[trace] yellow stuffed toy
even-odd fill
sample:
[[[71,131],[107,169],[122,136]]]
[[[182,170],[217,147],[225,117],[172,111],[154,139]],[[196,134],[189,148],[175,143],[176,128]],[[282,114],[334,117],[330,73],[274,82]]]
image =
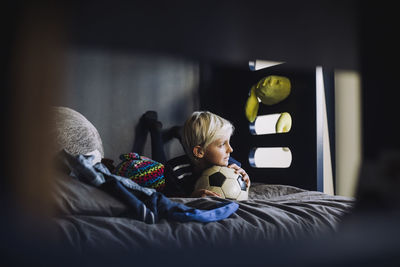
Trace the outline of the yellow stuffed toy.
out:
[[[259,100],[266,105],[273,105],[278,103],[282,101],[288,97],[291,91],[291,85],[290,81],[287,77],[272,75],[262,78],[257,84],[252,86],[249,97],[246,103],[245,109],[245,113],[247,118],[250,122],[254,122],[257,116],[258,111],[259,107]]]
[[[276,133],[286,133],[290,131],[292,124],[292,119],[290,114],[286,112],[283,112],[277,121],[275,129]]]

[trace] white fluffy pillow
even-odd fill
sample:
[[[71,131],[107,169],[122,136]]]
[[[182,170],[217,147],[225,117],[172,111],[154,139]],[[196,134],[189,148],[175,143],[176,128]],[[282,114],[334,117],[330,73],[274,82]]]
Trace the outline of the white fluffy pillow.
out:
[[[104,151],[102,142],[99,133],[92,123],[91,123],[80,113],[70,108],[64,107],[54,107],[54,120],[57,150],[58,151],[65,149],[73,155],[84,154],[88,154],[96,150],[100,151],[101,157],[104,157]]]

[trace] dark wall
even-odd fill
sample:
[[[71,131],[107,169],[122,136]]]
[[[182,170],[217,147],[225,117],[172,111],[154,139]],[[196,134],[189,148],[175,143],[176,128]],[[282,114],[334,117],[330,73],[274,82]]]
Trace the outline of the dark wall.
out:
[[[383,152],[387,150],[400,150],[400,143],[398,121],[399,123],[399,92],[400,88],[399,79],[399,38],[396,36],[399,29],[397,6],[393,3],[389,1],[383,1],[378,4],[371,1],[367,1],[360,5],[360,54],[362,81],[362,103],[363,125],[363,149],[365,158],[374,160]]]
[[[296,1],[290,0],[270,1],[260,0],[246,1],[242,0],[236,1],[185,1],[181,0],[161,1],[98,1],[88,0],[78,2],[74,5],[70,5],[70,15],[69,25],[73,42],[81,45],[111,49],[165,52],[196,59],[217,61],[232,64],[240,64],[244,61],[256,58],[289,62],[297,67],[320,65],[353,69],[358,67],[356,1],[340,1],[326,0]]]
[[[124,153],[131,152],[135,136],[135,128],[142,114],[149,110],[155,110],[158,114],[158,119],[163,123],[163,129],[168,129],[172,126],[182,124],[187,117],[198,107],[198,90],[199,68],[197,63],[182,58],[165,55],[137,53],[126,51],[122,54],[122,51],[78,47],[69,47],[66,58],[65,77],[63,85],[63,94],[56,104],[69,107],[83,114],[97,129],[103,142],[105,157],[111,159],[116,163],[120,162],[119,156]],[[184,152],[178,140],[173,140],[165,145],[166,158],[170,158],[182,155]],[[134,151],[145,156],[152,157],[150,134],[145,143],[143,151]]]

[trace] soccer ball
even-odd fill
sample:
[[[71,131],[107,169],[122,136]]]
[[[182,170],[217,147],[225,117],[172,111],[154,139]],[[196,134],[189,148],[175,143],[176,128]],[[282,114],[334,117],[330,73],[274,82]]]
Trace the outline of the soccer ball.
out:
[[[219,194],[223,198],[235,200],[248,200],[248,189],[245,182],[240,174],[235,173],[234,169],[223,166],[213,166],[213,167],[206,169],[198,179],[195,185],[195,190],[204,189],[212,191]]]

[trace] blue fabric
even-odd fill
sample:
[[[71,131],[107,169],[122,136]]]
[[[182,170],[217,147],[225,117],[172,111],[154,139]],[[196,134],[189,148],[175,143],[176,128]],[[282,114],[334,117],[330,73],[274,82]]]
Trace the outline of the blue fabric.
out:
[[[228,165],[233,164],[235,164],[239,166],[240,167],[241,167],[241,163],[232,157],[230,157],[228,161]]]
[[[136,191],[151,196],[155,191],[155,189],[147,188],[141,186],[136,183],[128,178],[123,177],[111,174],[107,167],[101,163],[98,163],[93,166],[92,161],[94,156],[89,156],[79,155],[75,157],[64,150],[61,152],[61,156],[65,158],[65,162],[71,171],[71,175],[74,176],[81,181],[98,187],[108,180],[116,180],[122,183],[126,187]]]
[[[129,215],[133,218],[148,223],[155,223],[163,218],[183,222],[193,221],[204,222],[210,222],[225,219],[238,210],[238,204],[234,202],[224,200],[224,201],[216,205],[213,209],[207,210],[202,210],[189,207],[183,204],[172,201],[161,193],[157,192],[153,189],[142,187],[131,180],[117,175],[111,174],[107,168],[102,163],[98,163],[92,166],[92,156],[87,156],[79,155],[75,157],[65,151],[62,151],[62,156],[75,177],[81,181],[98,187],[119,199],[129,206]]]

